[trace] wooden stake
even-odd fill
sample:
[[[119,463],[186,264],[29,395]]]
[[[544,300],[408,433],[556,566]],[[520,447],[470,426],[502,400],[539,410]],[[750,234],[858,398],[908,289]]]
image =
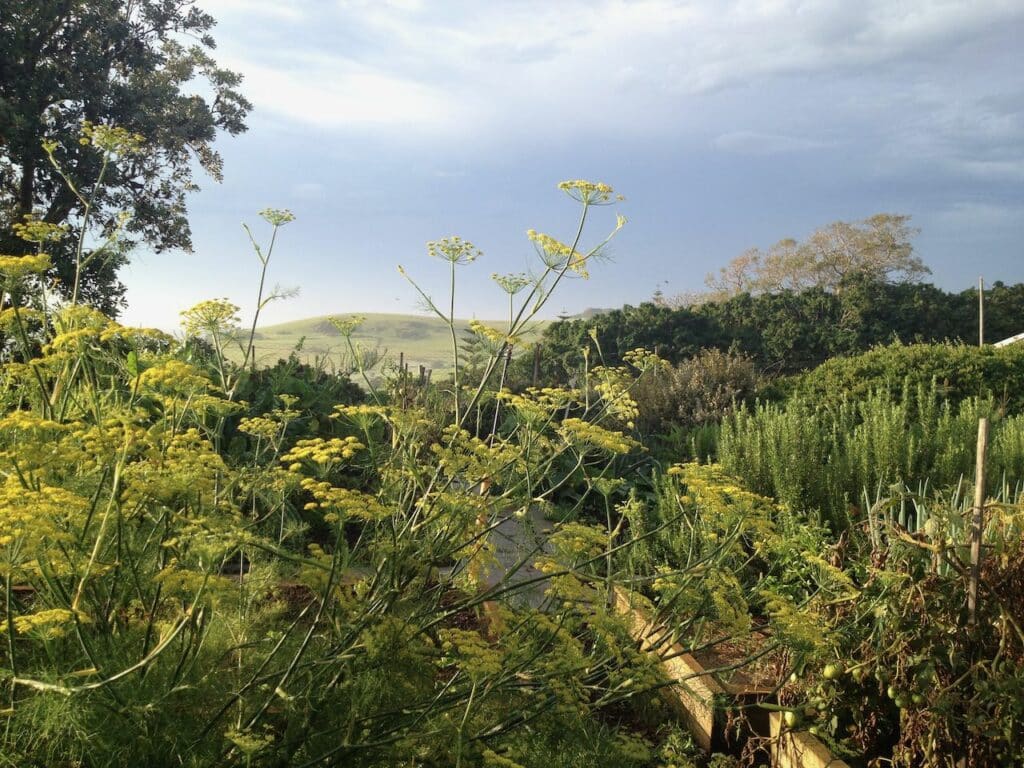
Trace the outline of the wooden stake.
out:
[[[977,606],[981,565],[981,556],[985,494],[985,470],[989,425],[988,418],[980,418],[978,427],[976,475],[974,505],[972,512],[971,533],[970,568],[968,591],[968,604],[969,626],[975,626],[977,619]]]
[[[984,346],[984,285],[983,278],[979,276],[979,347]]]

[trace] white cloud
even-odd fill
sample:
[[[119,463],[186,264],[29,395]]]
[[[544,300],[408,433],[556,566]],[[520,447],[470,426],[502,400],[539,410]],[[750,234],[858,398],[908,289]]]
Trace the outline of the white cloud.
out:
[[[433,86],[400,76],[374,70],[348,59],[323,55],[293,56],[290,62],[274,66],[232,56],[224,57],[227,65],[245,74],[244,92],[260,110],[284,117],[297,123],[332,128],[395,126],[431,131],[444,127],[458,117],[443,93]]]
[[[1008,158],[976,151],[975,143],[1019,146],[1019,113],[999,114],[978,105],[997,69],[1020,93],[1021,77],[999,66],[987,50],[965,51],[965,45],[1024,22],[1024,6],[1017,0],[976,0],[970,4],[940,0],[863,0],[584,0],[450,1],[430,4],[421,0],[320,0],[272,6],[264,1],[216,0],[215,6],[240,15],[246,7],[263,14],[284,6],[304,17],[300,34],[279,34],[269,47],[262,27],[258,44],[226,39],[226,63],[245,74],[244,90],[262,114],[335,133],[388,133],[389,140],[473,139],[478,146],[489,142],[559,140],[593,134],[626,138],[667,137],[741,154],[787,153],[845,145],[854,129],[877,135],[878,150],[895,169],[917,159],[936,158],[950,170],[979,176],[1015,178],[1020,165]],[[957,67],[980,75],[962,78]]]
[[[232,16],[259,17],[281,21],[297,22],[308,18],[308,7],[298,2],[280,2],[276,0],[202,0],[200,5],[201,9],[219,20]]]

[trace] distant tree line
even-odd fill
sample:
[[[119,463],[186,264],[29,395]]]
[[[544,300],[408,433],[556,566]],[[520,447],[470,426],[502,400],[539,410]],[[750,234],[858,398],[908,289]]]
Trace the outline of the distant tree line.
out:
[[[542,382],[562,380],[581,368],[583,347],[589,347],[592,360],[598,355],[609,365],[621,362],[624,353],[638,347],[653,349],[672,363],[691,357],[702,349],[733,350],[750,356],[763,372],[788,375],[812,368],[832,357],[857,353],[890,341],[915,342],[959,341],[974,344],[978,341],[978,289],[949,293],[929,283],[892,283],[863,273],[846,276],[835,291],[819,286],[759,293],[744,292],[726,299],[677,308],[654,302],[620,308],[591,318],[562,321],[546,327],[538,346],[539,370]],[[1024,331],[1024,284],[1006,285],[998,281],[985,290],[985,339],[990,343]],[[517,362],[522,378],[531,379],[535,355],[521,355]]]

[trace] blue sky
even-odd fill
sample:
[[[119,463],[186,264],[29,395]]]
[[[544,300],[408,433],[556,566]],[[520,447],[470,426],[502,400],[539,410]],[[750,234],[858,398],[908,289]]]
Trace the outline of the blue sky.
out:
[[[179,311],[204,298],[226,296],[251,312],[259,273],[240,223],[262,224],[255,212],[267,206],[291,208],[298,219],[283,230],[270,269],[270,282],[299,290],[299,297],[267,307],[267,323],[334,312],[417,312],[416,296],[395,269],[401,263],[437,298],[444,294],[444,266],[427,258],[424,242],[456,233],[476,243],[485,256],[463,270],[457,314],[491,319],[500,316],[504,299],[488,278],[493,272],[527,271],[537,260],[524,232],[531,227],[566,239],[578,212],[555,186],[562,179],[585,178],[609,183],[627,199],[590,229],[596,240],[621,212],[630,220],[611,250],[613,261],[595,266],[590,281],[576,280],[551,301],[551,313],[644,302],[659,288],[668,294],[701,289],[704,277],[750,246],[767,247],[784,237],[802,238],[821,225],[886,212],[910,214],[921,231],[914,244],[940,287],[962,290],[985,279],[1024,282],[1024,1],[852,0],[589,0],[444,1],[408,0],[198,0],[217,20],[218,62],[245,74],[242,90],[255,104],[246,135],[220,140],[226,181],[205,180],[190,202],[195,254],[138,254],[122,275],[129,292],[125,322],[175,328]]]

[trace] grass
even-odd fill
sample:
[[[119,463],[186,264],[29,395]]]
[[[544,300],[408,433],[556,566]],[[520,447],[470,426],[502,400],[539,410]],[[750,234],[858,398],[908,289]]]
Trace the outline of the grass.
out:
[[[363,313],[364,320],[353,334],[353,343],[368,350],[378,350],[390,363],[397,364],[401,354],[412,372],[417,372],[420,364],[433,371],[435,377],[452,371],[450,334],[447,325],[437,317],[403,314]],[[259,328],[254,342],[257,365],[270,366],[297,348],[300,359],[312,361],[317,359],[324,360],[330,365],[343,369],[347,366],[349,356],[345,341],[328,317],[347,318],[352,314],[317,317]],[[469,320],[456,320],[460,341],[468,329]],[[539,322],[530,337],[541,332],[545,323]],[[502,322],[484,321],[488,325],[501,328]]]

